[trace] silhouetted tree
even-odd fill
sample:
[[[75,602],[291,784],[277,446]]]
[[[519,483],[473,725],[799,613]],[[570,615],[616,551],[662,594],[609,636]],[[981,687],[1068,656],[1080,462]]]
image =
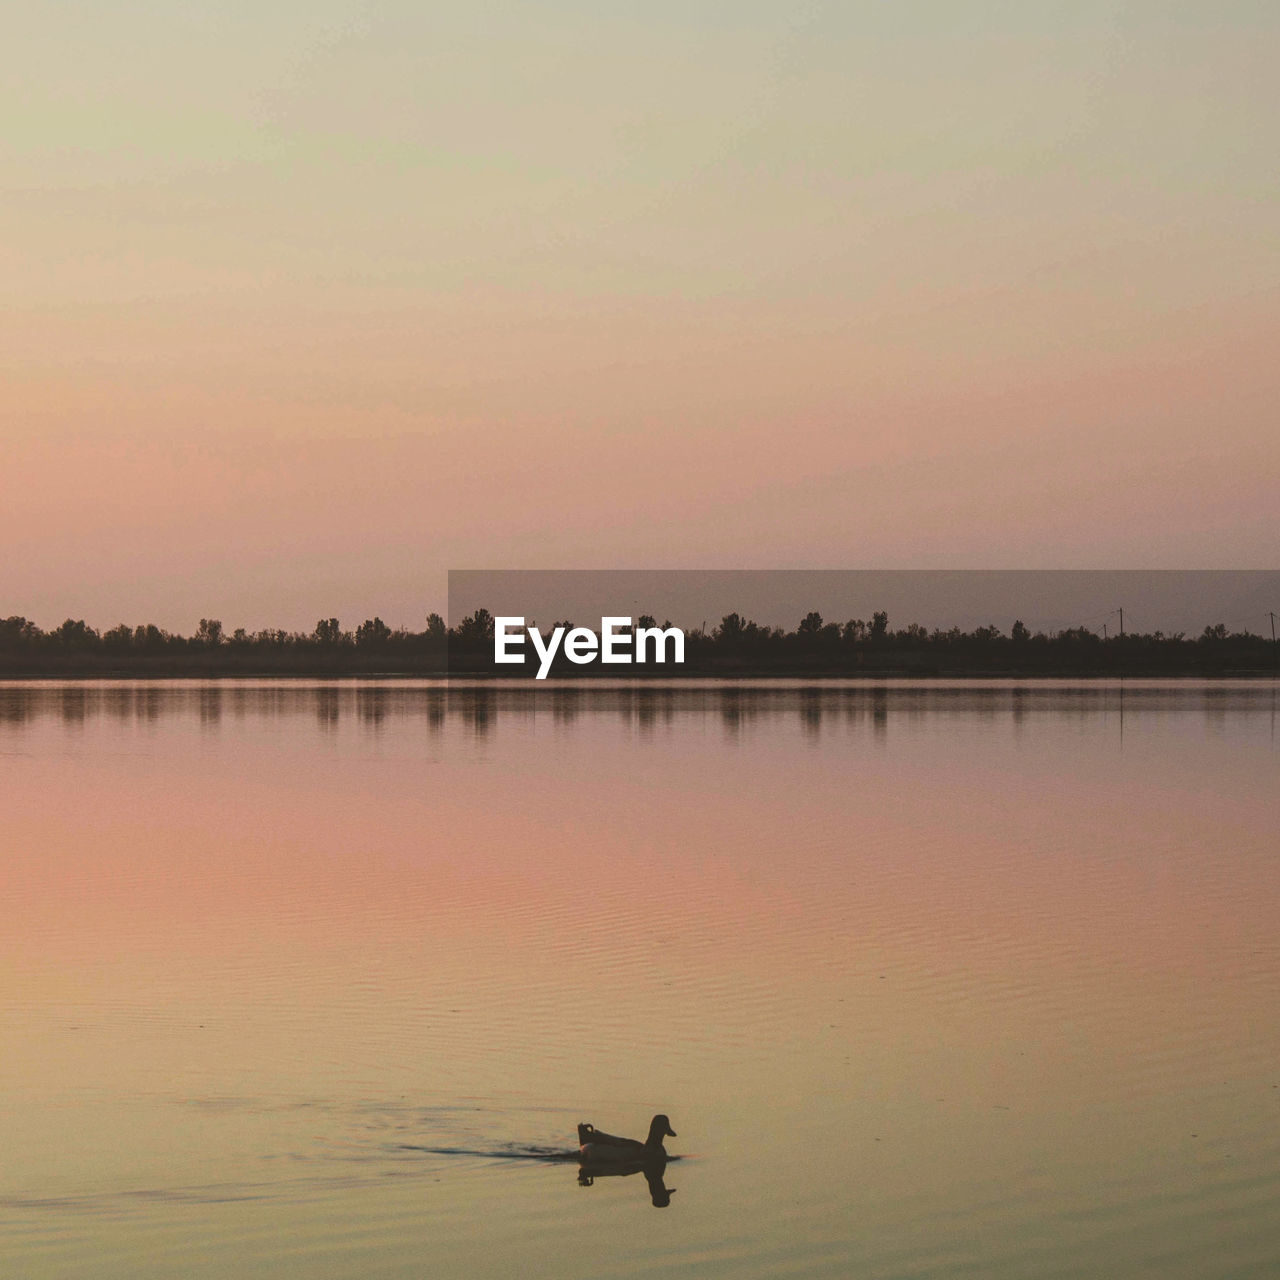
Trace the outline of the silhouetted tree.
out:
[[[198,643],[211,647],[216,647],[222,643],[223,637],[223,625],[220,620],[200,618],[197,632],[194,638]]]
[[[488,641],[493,639],[495,628],[493,615],[486,609],[480,608],[460,622],[457,631],[460,638],[473,641]]]
[[[380,618],[375,616],[372,620],[367,620],[356,629],[355,641],[358,646],[365,647],[378,647],[386,644],[391,635],[390,629]]]
[[[153,624],[138,625],[134,632],[134,645],[140,648],[157,648],[165,644],[169,638],[168,634]]]
[[[883,641],[887,635],[888,619],[887,611],[877,611],[873,613],[872,620],[869,630],[869,638],[875,642]]]
[[[713,633],[714,638],[721,641],[732,643],[740,639],[744,630],[743,618],[736,612],[723,616],[720,625]]]
[[[97,642],[99,638],[98,633],[87,625],[83,619],[75,620],[68,618],[55,630],[54,635],[60,643],[70,648],[88,648]]]
[[[44,634],[36,624],[25,617],[14,615],[0,621],[0,643],[31,643],[39,639],[43,638]]]
[[[342,635],[338,618],[318,619],[313,634],[313,638],[317,643],[325,645],[334,645],[341,641]]]
[[[797,629],[797,634],[808,636],[816,635],[824,626],[822,615],[816,611],[811,611],[800,622]]]
[[[1013,625],[1011,633],[1011,637],[1014,642],[1023,643],[1030,639],[1030,631],[1021,620],[1016,620]]]

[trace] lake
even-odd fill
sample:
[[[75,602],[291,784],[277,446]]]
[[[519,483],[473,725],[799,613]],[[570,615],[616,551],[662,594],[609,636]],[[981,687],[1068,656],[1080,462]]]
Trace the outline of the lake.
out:
[[[0,1271],[24,1278],[631,1277],[1251,1277],[1280,1270],[1280,771],[1275,683],[1119,683],[550,686],[407,683],[113,683],[0,685],[0,1045]],[[662,1197],[642,1175],[579,1179],[576,1122],[642,1138],[654,1112],[672,1118]]]

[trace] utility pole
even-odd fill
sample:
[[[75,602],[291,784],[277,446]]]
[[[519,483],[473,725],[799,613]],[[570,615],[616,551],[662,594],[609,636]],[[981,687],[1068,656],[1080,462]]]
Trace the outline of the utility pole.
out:
[[[1277,648],[1276,637],[1276,612],[1273,610],[1269,612],[1274,655],[1277,666],[1280,665],[1280,648]]]

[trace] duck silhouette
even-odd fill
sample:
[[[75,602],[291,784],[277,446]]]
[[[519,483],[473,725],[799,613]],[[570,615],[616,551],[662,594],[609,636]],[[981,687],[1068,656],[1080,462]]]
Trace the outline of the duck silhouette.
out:
[[[642,1172],[648,1187],[652,1204],[659,1208],[667,1207],[676,1189],[666,1187],[664,1177],[668,1156],[662,1142],[665,1136],[677,1136],[665,1114],[653,1116],[646,1141],[618,1137],[598,1130],[590,1123],[578,1124],[580,1151],[579,1185],[592,1186],[596,1177],[623,1177]]]
[[[584,1165],[605,1164],[642,1164],[647,1161],[664,1161],[668,1158],[662,1140],[667,1136],[677,1137],[666,1114],[657,1114],[652,1118],[647,1139],[643,1143],[635,1139],[617,1137],[598,1130],[590,1122],[577,1125],[581,1160]]]

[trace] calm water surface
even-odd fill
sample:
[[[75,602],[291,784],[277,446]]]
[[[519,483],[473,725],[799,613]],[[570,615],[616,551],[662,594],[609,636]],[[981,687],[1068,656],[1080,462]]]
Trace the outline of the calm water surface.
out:
[[[1249,1277],[1280,1271],[1280,756],[1273,684],[465,689],[422,684],[0,685],[0,1272],[25,1278],[550,1276]],[[639,1175],[580,1184],[571,1153],[577,1120],[641,1137],[655,1110],[671,1114],[670,1207],[657,1209]]]

